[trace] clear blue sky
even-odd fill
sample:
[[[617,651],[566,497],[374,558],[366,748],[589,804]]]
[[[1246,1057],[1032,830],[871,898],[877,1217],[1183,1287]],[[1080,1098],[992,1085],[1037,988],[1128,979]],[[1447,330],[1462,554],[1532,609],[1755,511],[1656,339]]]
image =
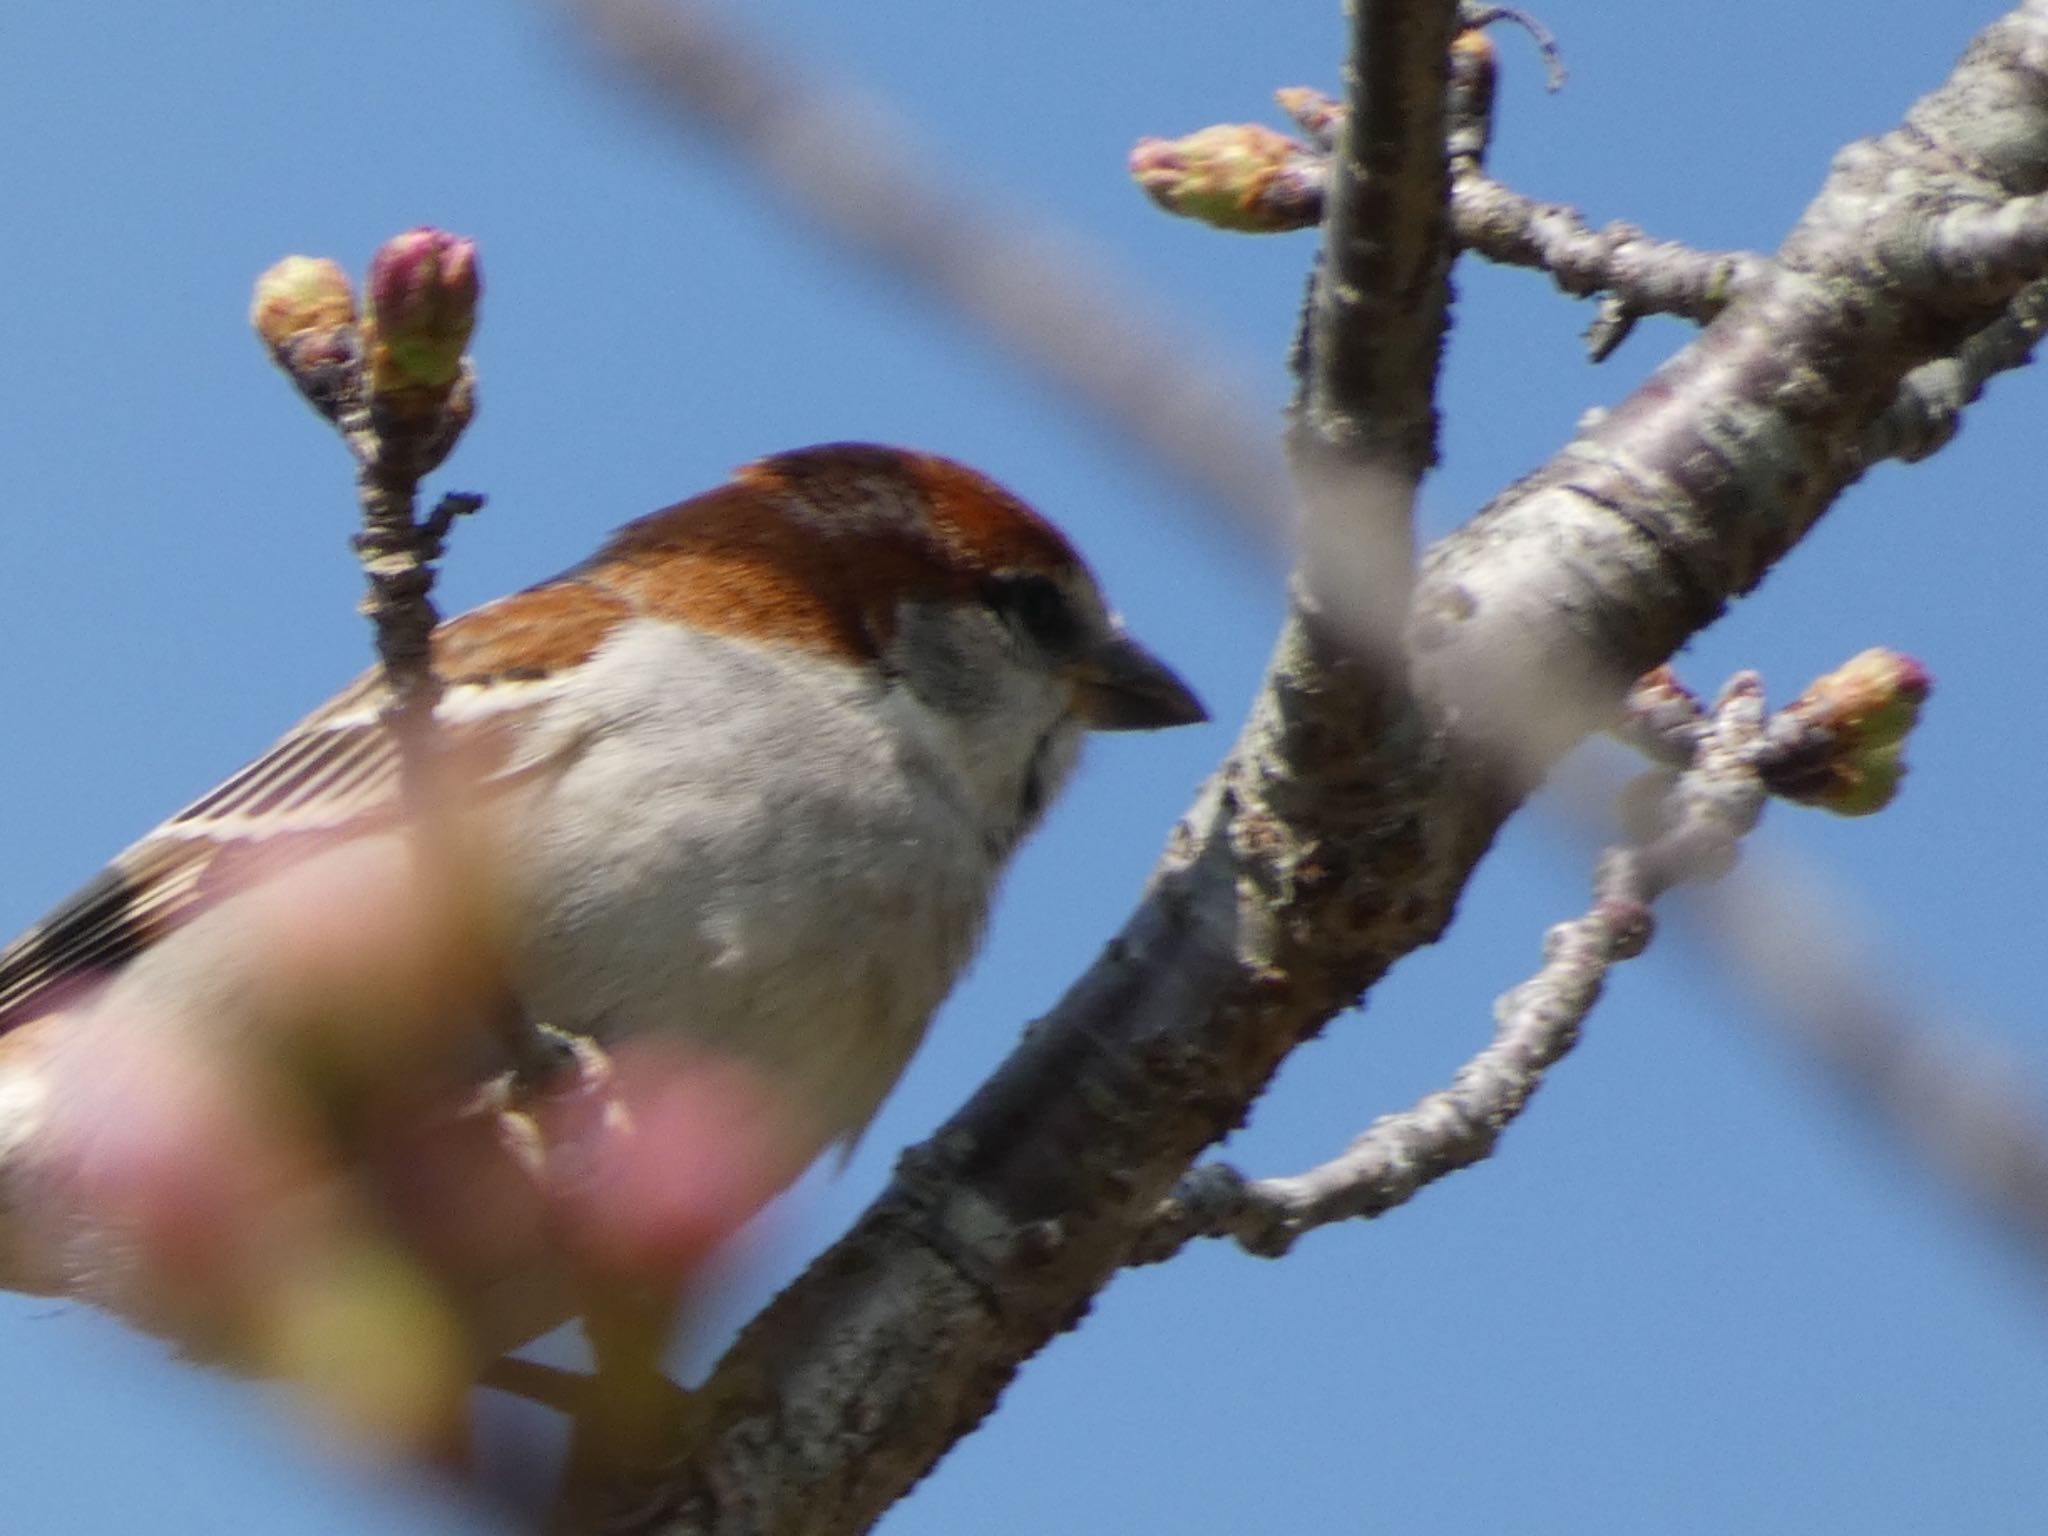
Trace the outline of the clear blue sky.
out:
[[[443,481],[493,496],[456,541],[445,592],[462,607],[574,560],[607,528],[781,446],[859,436],[941,449],[992,470],[1067,524],[1136,628],[1199,683],[1220,723],[1167,738],[1109,741],[1011,881],[987,955],[846,1174],[806,1184],[751,1268],[754,1295],[830,1237],[1089,956],[1131,900],[1172,817],[1224,744],[1255,683],[1277,616],[1275,577],[1197,519],[1136,459],[913,297],[842,262],[731,170],[617,90],[540,4],[365,0],[342,6],[13,2],[0,29],[0,132],[9,208],[0,225],[0,434],[8,480],[0,627],[7,643],[0,928],[20,928],[162,813],[214,782],[365,661],[342,453],[265,364],[242,319],[250,277],[288,250],[361,261],[386,233],[429,221],[478,237],[487,274],[483,413]],[[1120,1280],[883,1528],[888,1534],[1254,1530],[1569,1533],[2038,1531],[2048,1493],[2048,1291],[2010,1248],[1870,1133],[1682,942],[1666,943],[1616,981],[1581,1047],[1490,1162],[1381,1222],[1318,1235],[1278,1266],[1213,1249]],[[1773,811],[1764,841],[1830,868],[1898,973],[1965,1014],[2048,1106],[2040,777],[2043,536],[2037,451],[2048,379],[2001,379],[1953,449],[1927,467],[1881,470],[1682,663],[1700,683],[1757,664],[1781,698],[1849,653],[1882,642],[1920,654],[1939,679],[1903,800],[1871,823]],[[1336,0],[1054,0],[1004,9],[928,0],[755,0],[745,11],[813,64],[869,83],[956,174],[1016,208],[1053,214],[1228,357],[1274,408],[1309,239],[1238,240],[1158,215],[1122,176],[1131,139],[1269,114],[1272,87],[1335,81],[1341,26]],[[1634,7],[1551,0],[1573,79],[1555,99],[1511,32],[1496,169],[1525,190],[1706,245],[1772,246],[1846,139],[1891,125],[1995,10],[1920,0]],[[162,1350],[74,1307],[0,1297],[6,1525],[19,1531],[459,1531],[462,1516],[312,1458],[266,1394],[165,1363]],[[1295,1168],[1437,1083],[1487,1035],[1489,999],[1534,964],[1542,927],[1582,906],[1587,858],[1551,826],[1528,821],[1487,864],[1452,935],[1297,1057],[1230,1154],[1258,1172]],[[1685,334],[1659,321],[1596,369],[1575,342],[1589,314],[1534,276],[1464,265],[1445,395],[1449,426],[1424,515],[1440,532],[1560,444],[1579,411],[1615,400]]]

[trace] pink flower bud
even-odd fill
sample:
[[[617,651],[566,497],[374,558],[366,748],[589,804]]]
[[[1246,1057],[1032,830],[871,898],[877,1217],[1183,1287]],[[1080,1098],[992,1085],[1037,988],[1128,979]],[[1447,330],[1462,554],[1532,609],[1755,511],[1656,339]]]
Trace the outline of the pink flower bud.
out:
[[[372,390],[445,389],[460,373],[462,357],[474,328],[481,285],[474,241],[422,226],[387,240],[373,258],[367,284],[368,327],[373,336],[369,356]]]
[[[1870,648],[1810,685],[1786,711],[1832,732],[1847,746],[1864,749],[1902,743],[1917,720],[1920,708],[1931,692],[1932,680],[1924,666],[1912,657],[1883,648]]]
[[[1769,787],[1782,797],[1844,815],[1867,815],[1881,809],[1892,800],[1904,775],[1903,746],[1933,685],[1926,669],[1915,659],[1884,648],[1870,649],[1814,682],[1772,722],[1769,734],[1780,750],[1760,768]]]
[[[1255,124],[1216,125],[1177,140],[1141,139],[1129,157],[1131,175],[1153,199],[1168,211],[1224,229],[1256,234],[1314,227],[1321,218],[1324,174],[1323,160],[1306,146],[1280,132]]]

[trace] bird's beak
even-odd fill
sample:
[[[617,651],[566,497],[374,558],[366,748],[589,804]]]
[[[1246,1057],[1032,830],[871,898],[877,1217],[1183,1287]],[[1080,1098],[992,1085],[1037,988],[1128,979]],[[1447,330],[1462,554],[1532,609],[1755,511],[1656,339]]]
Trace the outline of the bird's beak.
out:
[[[1194,693],[1169,667],[1118,628],[1072,669],[1076,713],[1091,729],[1108,731],[1151,730],[1203,722],[1210,716]]]

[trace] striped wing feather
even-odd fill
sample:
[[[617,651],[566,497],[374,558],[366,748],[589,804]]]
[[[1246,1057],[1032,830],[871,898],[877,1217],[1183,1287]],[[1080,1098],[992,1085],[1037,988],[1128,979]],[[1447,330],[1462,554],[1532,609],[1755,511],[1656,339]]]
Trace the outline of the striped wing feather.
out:
[[[0,1031],[50,1011],[245,882],[263,864],[272,868],[313,847],[360,834],[392,820],[397,803],[398,755],[378,713],[386,694],[376,673],[368,673],[290,731],[264,754],[145,836],[0,954]],[[560,628],[563,614],[585,620],[585,655],[619,608],[608,596],[571,580],[515,595],[449,624],[435,636],[436,664],[446,688],[438,712],[443,758],[469,793],[503,788],[558,760],[568,743],[536,757],[524,730],[538,707],[560,689],[558,670],[506,664],[506,657],[533,653],[506,639],[531,622]]]

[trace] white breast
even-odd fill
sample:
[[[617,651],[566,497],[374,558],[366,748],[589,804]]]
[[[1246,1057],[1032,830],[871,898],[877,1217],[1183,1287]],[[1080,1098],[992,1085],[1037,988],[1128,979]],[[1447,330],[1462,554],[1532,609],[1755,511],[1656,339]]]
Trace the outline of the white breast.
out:
[[[974,945],[997,870],[976,809],[924,707],[863,671],[661,624],[629,624],[590,662],[590,687],[552,709],[541,730],[572,733],[581,744],[515,827],[521,883],[533,904],[519,958],[522,997],[534,1017],[603,1039],[667,1030],[761,1066],[807,1099],[820,1144],[858,1132],[888,1090]]]

